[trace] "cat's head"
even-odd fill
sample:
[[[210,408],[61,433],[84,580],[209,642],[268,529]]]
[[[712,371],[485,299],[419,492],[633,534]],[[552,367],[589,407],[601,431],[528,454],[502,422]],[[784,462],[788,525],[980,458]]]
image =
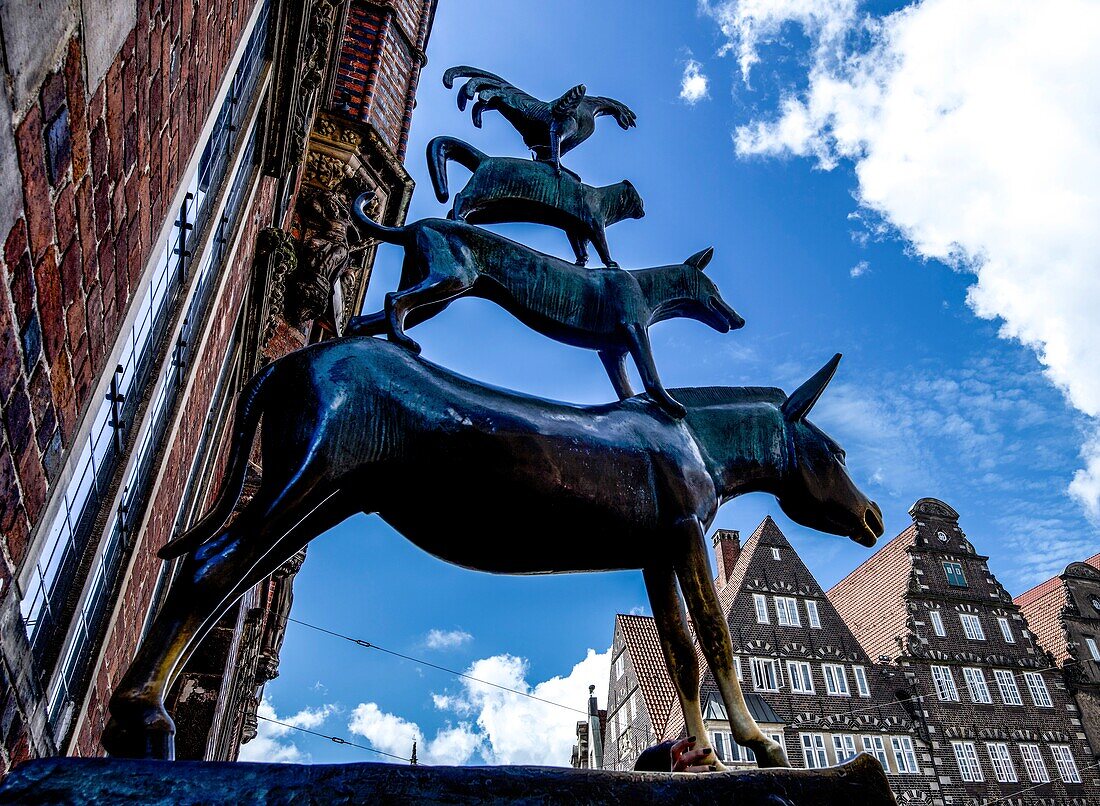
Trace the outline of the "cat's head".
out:
[[[610,224],[627,219],[641,219],[645,214],[643,201],[632,183],[627,179],[609,187],[612,197],[607,216],[606,224]]]

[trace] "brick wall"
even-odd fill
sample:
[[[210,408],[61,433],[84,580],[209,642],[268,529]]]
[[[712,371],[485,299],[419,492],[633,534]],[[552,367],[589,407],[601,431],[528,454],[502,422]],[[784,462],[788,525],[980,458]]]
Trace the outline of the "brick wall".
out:
[[[99,87],[86,87],[80,31],[72,35],[30,106],[14,112],[15,141],[24,197],[21,214],[3,240],[0,268],[0,502],[3,596],[13,596],[9,580],[20,567],[95,386],[180,181],[255,1],[197,4],[177,2],[139,2],[136,23]],[[0,710],[5,716],[0,772],[30,752],[26,729],[28,703],[17,703],[10,687],[4,688]],[[127,593],[126,611],[148,592],[144,581]],[[111,676],[104,671],[96,691],[105,690]]]

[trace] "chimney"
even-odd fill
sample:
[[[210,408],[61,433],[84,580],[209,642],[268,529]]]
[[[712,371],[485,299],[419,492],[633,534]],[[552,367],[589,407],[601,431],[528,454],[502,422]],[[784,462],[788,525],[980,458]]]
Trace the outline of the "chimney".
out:
[[[741,549],[739,532],[737,530],[719,529],[713,533],[712,538],[715,555],[717,571],[716,585],[719,590],[723,588],[730,577]]]

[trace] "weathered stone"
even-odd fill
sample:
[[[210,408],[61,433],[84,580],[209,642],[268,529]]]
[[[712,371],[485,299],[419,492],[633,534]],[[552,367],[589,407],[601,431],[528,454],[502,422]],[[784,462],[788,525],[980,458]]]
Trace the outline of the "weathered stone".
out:
[[[231,803],[420,804],[577,804],[581,803],[680,804],[735,803],[739,806],[829,806],[846,803],[871,806],[896,803],[880,765],[866,754],[844,765],[824,770],[779,769],[707,774],[642,773],[527,766],[483,767],[438,767],[369,763],[332,765],[299,765],[103,759],[53,758],[33,760],[12,771],[0,789],[0,804],[28,803],[193,804]]]

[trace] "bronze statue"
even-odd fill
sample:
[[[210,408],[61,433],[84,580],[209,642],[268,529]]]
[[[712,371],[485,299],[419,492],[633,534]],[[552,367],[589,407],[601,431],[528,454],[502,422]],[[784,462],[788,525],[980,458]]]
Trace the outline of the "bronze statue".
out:
[[[447,202],[449,194],[446,166],[448,160],[456,161],[474,174],[456,197],[448,218],[465,220],[471,223],[500,223],[527,222],[545,224],[563,229],[567,235],[579,266],[587,265],[587,242],[591,241],[606,267],[619,266],[611,259],[604,228],[625,219],[641,219],[644,215],[643,203],[633,185],[627,180],[601,188],[585,185],[567,171],[559,174],[548,164],[510,157],[491,157],[457,138],[441,136],[429,142],[427,150],[429,174],[439,202]]]
[[[232,603],[317,536],[357,512],[376,513],[415,544],[449,562],[488,572],[522,574],[642,569],[665,654],[690,734],[705,735],[699,700],[699,668],[684,609],[685,600],[696,635],[721,691],[737,741],[754,749],[761,767],[787,764],[782,747],[762,734],[748,713],[735,675],[730,637],[709,572],[705,534],[722,503],[747,492],[766,491],[798,523],[872,545],[883,530],[880,511],[849,478],[841,448],[805,418],[836,370],[839,355],[788,397],[780,389],[721,387],[672,390],[688,409],[684,420],[671,419],[646,395],[596,407],[557,403],[479,384],[376,338],[343,338],[315,344],[274,361],[251,380],[240,395],[224,483],[212,510],[195,527],[160,550],[162,558],[186,557],[141,649],[112,696],[103,744],[111,755],[172,758],[174,725],[163,704],[164,695],[195,646]],[[262,480],[258,492],[231,523],[224,525],[239,498],[252,445],[261,418]]]
[[[587,95],[585,85],[576,85],[557,100],[548,102],[537,99],[490,72],[466,66],[455,66],[444,72],[443,83],[448,89],[452,88],[455,78],[468,78],[457,94],[459,110],[465,110],[468,101],[477,98],[471,112],[473,124],[480,129],[484,110],[497,110],[519,132],[537,160],[549,162],[560,172],[560,157],[590,137],[595,132],[595,117],[611,114],[623,130],[636,126],[636,116],[625,104],[610,98]]]
[[[597,350],[620,399],[633,395],[624,363],[628,352],[633,358],[647,392],[673,417],[683,417],[685,409],[663,388],[654,361],[647,330],[650,325],[676,316],[696,319],[723,333],[744,326],[744,321],[722,298],[715,284],[703,273],[714,252],[709,248],[687,259],[683,264],[628,271],[617,269],[588,270],[531,249],[492,232],[458,220],[426,219],[393,229],[372,221],[363,210],[369,197],[365,193],[352,208],[368,237],[403,246],[405,253],[399,290],[385,295],[385,310],[349,320],[348,335],[388,335],[391,340],[417,353],[420,347],[404,330],[434,316],[454,300],[464,296],[478,296],[496,302],[534,330],[569,345]]]

